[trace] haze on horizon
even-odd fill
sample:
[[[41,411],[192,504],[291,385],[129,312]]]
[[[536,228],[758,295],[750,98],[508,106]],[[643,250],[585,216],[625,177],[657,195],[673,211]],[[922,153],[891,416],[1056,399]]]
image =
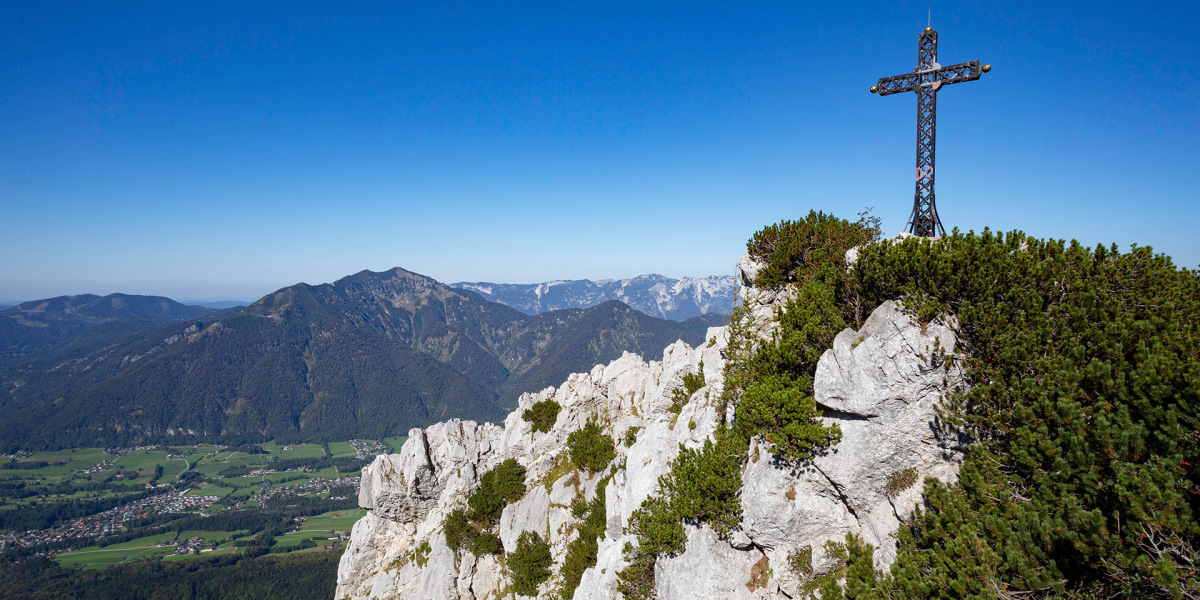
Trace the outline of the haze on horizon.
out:
[[[929,2],[735,5],[592,3],[564,7],[469,3],[450,6],[255,6],[227,2],[196,5],[78,3],[65,10],[21,2],[0,7],[5,83],[0,90],[0,302],[79,293],[143,293],[190,299],[252,299],[295,282],[324,283],[360,271],[400,267],[444,281],[536,282],[559,279],[603,279],[658,273],[672,277],[730,274],[748,236],[764,225],[819,209],[849,218],[871,205],[890,236],[900,232],[911,206],[916,99],[911,94],[881,98],[866,91],[878,78],[912,69]],[[979,59],[995,67],[983,80],[939,93],[937,204],[946,228],[1012,230],[1094,244],[1150,245],[1188,268],[1200,264],[1200,176],[1199,45],[1194,41],[1200,6],[1194,3],[1014,3],[999,7],[936,1],[931,7],[943,64]]]

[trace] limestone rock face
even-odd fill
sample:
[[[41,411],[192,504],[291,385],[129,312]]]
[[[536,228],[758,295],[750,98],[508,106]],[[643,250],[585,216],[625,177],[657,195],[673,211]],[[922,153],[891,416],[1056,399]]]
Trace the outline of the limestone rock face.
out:
[[[558,571],[581,523],[569,510],[575,498],[593,499],[605,481],[606,532],[598,541],[597,564],[585,572],[573,600],[617,599],[618,573],[627,566],[622,549],[636,538],[623,534],[632,514],[655,490],[682,447],[696,448],[717,429],[728,330],[713,327],[699,349],[677,342],[666,348],[660,360],[647,362],[632,353],[569,378],[561,386],[523,395],[502,426],[454,420],[411,432],[399,454],[379,457],[363,471],[359,504],[369,511],[355,526],[339,567],[336,598],[475,599],[512,597],[510,575],[498,557],[456,553],[446,546],[442,529],[445,516],[465,503],[483,473],[511,457],[527,468],[527,494],[503,510],[498,531],[506,552],[513,550],[522,531],[535,531],[550,543],[555,575],[540,587],[538,598],[553,598],[562,586]],[[812,461],[792,462],[774,458],[765,442],[753,441],[743,476],[742,527],[724,540],[706,526],[688,526],[685,552],[659,560],[654,576],[659,600],[795,597],[806,576],[789,567],[789,555],[810,548],[813,572],[830,567],[823,545],[853,533],[876,546],[876,565],[883,569],[895,559],[894,534],[919,501],[924,476],[954,482],[964,442],[938,424],[935,408],[947,392],[961,386],[961,375],[938,351],[952,352],[956,343],[953,323],[917,323],[891,301],[874,310],[860,331],[843,330],[817,364],[815,399],[842,431],[842,441]],[[567,436],[593,418],[615,439],[617,456],[603,473],[592,474],[567,467]],[[744,296],[761,335],[771,335],[773,316],[791,298],[787,292],[764,292],[749,286],[761,265],[745,257],[739,264]],[[535,433],[521,417],[524,410],[547,398],[563,407],[549,433]],[[682,375],[703,371],[705,383],[676,414],[670,411],[673,391],[682,387]]]
[[[762,338],[769,337],[778,327],[776,315],[783,310],[789,300],[793,299],[795,292],[789,287],[774,289],[757,288],[752,284],[767,265],[746,253],[737,263],[737,279],[739,283],[739,294],[749,311],[754,328]]]
[[[780,464],[761,446],[754,448],[743,477],[743,526],[747,535],[766,552],[773,565],[787,565],[787,555],[799,548],[812,548],[812,568],[819,572],[828,565],[823,544],[828,541],[843,541],[852,532],[876,547],[876,567],[887,568],[895,560],[895,532],[920,501],[923,478],[932,477],[948,483],[956,481],[965,441],[938,423],[935,407],[947,391],[961,386],[962,374],[937,355],[936,348],[953,349],[957,340],[951,325],[933,322],[923,327],[904,313],[896,302],[886,302],[872,313],[860,331],[843,330],[819,361],[814,382],[816,403],[826,409],[826,422],[836,422],[842,431],[842,440],[823,455],[801,464]],[[800,579],[788,569],[774,569],[784,591],[795,596]],[[901,489],[891,482],[902,482],[907,474],[915,484]]]

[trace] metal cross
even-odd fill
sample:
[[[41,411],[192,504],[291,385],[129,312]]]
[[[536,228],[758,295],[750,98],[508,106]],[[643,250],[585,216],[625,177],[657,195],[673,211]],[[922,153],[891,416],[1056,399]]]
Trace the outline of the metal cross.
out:
[[[990,71],[991,65],[980,65],[978,60],[942,67],[937,61],[937,32],[927,26],[919,36],[918,67],[908,74],[880,78],[875,86],[869,90],[882,96],[914,90],[918,96],[918,109],[916,183],[914,205],[905,230],[917,236],[928,237],[945,235],[935,204],[934,179],[936,116],[936,95],[941,86],[979,79],[982,73]]]

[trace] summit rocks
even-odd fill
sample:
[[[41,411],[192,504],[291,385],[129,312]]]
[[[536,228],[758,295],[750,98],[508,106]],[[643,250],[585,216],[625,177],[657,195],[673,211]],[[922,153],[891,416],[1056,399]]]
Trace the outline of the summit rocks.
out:
[[[379,457],[364,472],[359,502],[369,513],[356,524],[339,568],[336,598],[477,599],[511,597],[511,577],[500,557],[457,553],[446,546],[442,529],[446,515],[464,505],[483,473],[511,457],[527,468],[527,494],[505,508],[498,530],[506,552],[511,552],[521,531],[536,531],[550,544],[554,575],[540,586],[538,598],[554,598],[563,585],[559,570],[582,522],[569,509],[575,498],[594,499],[599,482],[605,481],[606,529],[598,541],[597,564],[584,572],[574,600],[617,598],[618,573],[627,566],[623,549],[637,540],[624,532],[634,511],[652,494],[682,447],[697,448],[717,430],[728,329],[712,327],[697,348],[679,341],[666,347],[659,360],[646,361],[631,353],[568,378],[559,386],[520,396],[518,408],[500,426],[453,420],[413,431],[399,454]],[[894,302],[886,302],[873,312],[860,330],[843,330],[817,365],[815,398],[829,421],[837,421],[844,435],[837,445],[809,462],[779,460],[761,440],[752,441],[743,475],[741,526],[725,540],[706,526],[685,525],[687,544],[681,555],[660,558],[655,569],[656,595],[662,600],[796,597],[810,576],[834,567],[824,545],[852,533],[875,546],[876,567],[884,568],[895,559],[895,533],[920,501],[924,477],[955,482],[963,441],[939,423],[935,409],[946,393],[963,385],[960,371],[942,356],[956,347],[954,323],[917,323]],[[568,464],[567,437],[593,418],[617,441],[615,458],[601,474],[576,470]],[[535,433],[520,413],[547,398],[563,407],[549,433]],[[742,294],[756,316],[768,320],[788,297],[743,286]],[[695,391],[677,414],[668,409],[684,375],[703,370],[705,386]],[[811,571],[795,572],[788,557],[811,550]],[[753,262],[745,259],[739,264],[744,285],[753,280]],[[759,330],[767,336],[771,328],[763,322]]]

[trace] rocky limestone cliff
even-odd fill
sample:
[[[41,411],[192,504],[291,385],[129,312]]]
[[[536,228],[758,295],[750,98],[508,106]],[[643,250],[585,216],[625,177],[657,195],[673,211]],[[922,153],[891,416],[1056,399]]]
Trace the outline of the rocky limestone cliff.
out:
[[[580,523],[568,508],[577,495],[594,498],[598,481],[611,472],[605,495],[608,528],[599,542],[597,565],[585,571],[574,600],[617,599],[618,572],[626,566],[623,547],[636,539],[623,531],[634,511],[652,494],[682,447],[697,448],[716,431],[727,340],[726,328],[713,328],[700,348],[677,342],[665,348],[661,361],[647,362],[633,353],[569,378],[560,386],[524,396],[502,426],[454,420],[413,431],[399,454],[379,457],[364,470],[359,502],[369,513],[356,524],[339,567],[336,598],[475,599],[512,597],[509,575],[499,557],[456,553],[447,547],[442,531],[444,516],[463,505],[483,473],[511,457],[527,467],[527,495],[504,509],[499,532],[506,551],[511,552],[521,531],[536,531],[550,543],[556,574],[540,586],[538,598],[555,598],[561,584],[557,571]],[[789,566],[788,554],[809,548],[813,573],[831,567],[823,544],[855,534],[876,547],[876,566],[884,568],[895,558],[894,534],[919,501],[924,476],[954,482],[963,441],[940,425],[934,409],[947,391],[961,384],[961,372],[941,359],[935,349],[955,349],[954,324],[915,322],[893,301],[876,308],[859,331],[843,330],[820,360],[816,374],[816,400],[842,429],[842,440],[828,452],[810,461],[795,463],[774,458],[763,444],[752,443],[743,476],[741,528],[723,540],[706,526],[688,526],[685,552],[658,560],[655,572],[657,597],[664,600],[797,597],[807,577]],[[633,427],[641,428],[632,446],[617,443],[617,457],[603,474],[563,473],[554,467],[565,461],[567,436],[593,417],[618,441]],[[549,433],[535,433],[520,416],[526,408],[551,397],[563,407]],[[769,319],[789,297],[744,287],[742,294],[769,333]],[[695,392],[677,415],[669,411],[672,391],[681,387],[683,375],[703,369],[706,385]],[[743,258],[741,281],[751,281],[757,265]],[[894,483],[915,476],[918,483],[905,489]],[[760,575],[758,585],[749,586],[753,572]]]

